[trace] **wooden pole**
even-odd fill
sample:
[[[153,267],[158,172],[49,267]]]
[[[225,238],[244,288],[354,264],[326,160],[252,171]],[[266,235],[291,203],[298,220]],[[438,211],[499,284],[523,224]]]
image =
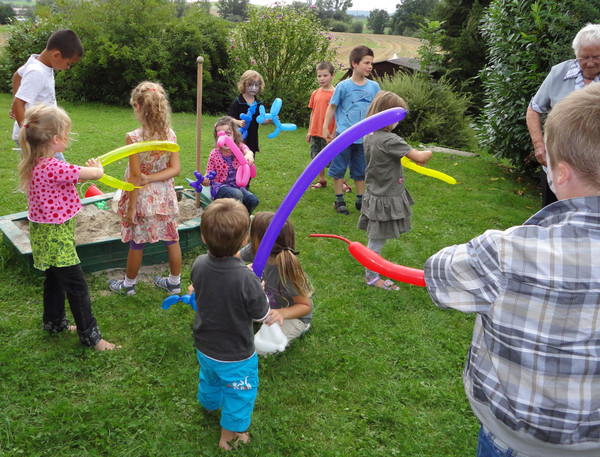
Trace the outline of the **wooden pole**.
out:
[[[202,173],[201,164],[201,128],[202,106],[202,84],[203,62],[204,60],[202,56],[198,56],[197,59],[197,130],[196,153],[196,170]],[[196,198],[196,207],[200,207],[200,198]]]

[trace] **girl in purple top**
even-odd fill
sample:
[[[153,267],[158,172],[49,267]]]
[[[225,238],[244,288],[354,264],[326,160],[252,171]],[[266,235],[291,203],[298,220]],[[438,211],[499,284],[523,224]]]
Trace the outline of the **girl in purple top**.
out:
[[[250,215],[259,203],[259,199],[245,187],[238,187],[236,180],[237,169],[240,167],[240,163],[231,150],[225,146],[221,147],[216,146],[210,153],[206,167],[206,176],[211,171],[216,171],[216,176],[211,180],[205,177],[201,185],[210,187],[212,199],[227,198],[233,198],[242,202]],[[218,138],[218,133],[222,131],[232,138],[250,165],[254,163],[254,154],[242,141],[241,135],[235,125],[233,118],[229,116],[225,116],[217,120],[215,124],[213,134],[214,132],[215,142]]]
[[[89,159],[84,168],[55,159],[55,154],[65,150],[72,122],[65,111],[57,107],[38,105],[27,109],[19,136],[22,152],[19,167],[20,189],[27,194],[31,244],[34,263],[34,267],[45,272],[43,299],[43,319],[44,329],[53,334],[68,330],[77,332],[82,343],[97,350],[115,349],[115,345],[103,340],[91,309],[91,304],[87,285],[75,247],[75,227],[74,216],[82,207],[75,185],[79,180],[98,179],[103,175],[103,167],[98,159]],[[68,299],[76,326],[70,326],[65,313],[65,294]]]

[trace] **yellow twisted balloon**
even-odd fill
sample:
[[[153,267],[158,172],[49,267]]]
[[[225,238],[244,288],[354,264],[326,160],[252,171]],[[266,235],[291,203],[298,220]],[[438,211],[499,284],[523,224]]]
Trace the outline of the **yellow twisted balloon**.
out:
[[[441,172],[424,167],[418,165],[410,160],[406,157],[402,157],[401,162],[404,167],[411,170],[424,175],[436,178],[445,182],[452,185],[456,184],[456,179],[448,175]]]
[[[179,148],[178,144],[165,141],[144,141],[140,142],[134,143],[113,150],[99,157],[99,159],[103,167],[122,158],[142,152],[153,150],[161,150],[174,152],[178,152],[180,148]],[[131,183],[122,181],[105,174],[98,180],[107,186],[127,191],[131,191],[140,186],[135,186]]]

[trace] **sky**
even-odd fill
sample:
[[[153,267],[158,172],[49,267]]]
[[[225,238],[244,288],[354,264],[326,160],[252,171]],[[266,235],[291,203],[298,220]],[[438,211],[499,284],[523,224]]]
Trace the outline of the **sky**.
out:
[[[387,11],[390,15],[396,11],[396,5],[401,2],[398,0],[379,0],[375,1],[371,0],[352,0],[353,6],[348,10],[351,11],[359,10],[366,11],[370,11],[373,9],[383,9]],[[272,5],[276,0],[250,0],[250,4],[263,5]],[[291,0],[278,0],[280,4],[281,3],[291,3]]]

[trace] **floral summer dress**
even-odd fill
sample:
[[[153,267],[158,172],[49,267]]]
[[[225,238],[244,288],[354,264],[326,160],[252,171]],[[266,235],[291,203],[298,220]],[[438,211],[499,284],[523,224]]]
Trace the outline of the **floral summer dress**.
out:
[[[178,203],[173,178],[167,180],[148,184],[139,189],[136,208],[136,224],[132,225],[122,221],[121,226],[121,238],[123,242],[133,241],[138,244],[145,243],[153,243],[157,241],[175,241],[179,240],[177,228],[177,216],[179,212]],[[170,151],[154,151],[139,152],[140,167],[142,173],[148,175],[159,172],[167,168],[171,155]],[[118,214],[122,216],[127,214],[127,210],[129,199],[129,192],[125,192],[119,201]],[[143,141],[142,127],[127,133],[134,143]],[[170,130],[167,141],[176,142],[176,135]],[[128,180],[130,173],[128,164],[125,173],[125,180]]]

